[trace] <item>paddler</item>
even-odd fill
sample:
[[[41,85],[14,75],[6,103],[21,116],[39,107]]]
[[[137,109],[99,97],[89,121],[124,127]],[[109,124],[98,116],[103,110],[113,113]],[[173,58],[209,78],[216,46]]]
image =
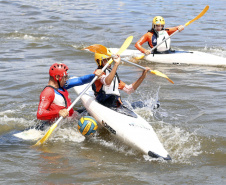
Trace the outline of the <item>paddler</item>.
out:
[[[135,47],[140,51],[146,55],[152,54],[151,53],[151,51],[144,48],[141,46],[146,42],[148,42],[149,47],[152,48],[165,39],[170,35],[176,31],[179,30],[180,33],[183,29],[184,31],[184,26],[182,25],[176,27],[170,28],[164,28],[165,24],[165,22],[164,18],[160,16],[157,16],[153,18],[152,25],[152,29],[150,30],[145,34],[136,42]],[[167,40],[155,49],[152,53],[169,53],[171,50],[171,45],[170,47],[171,42],[170,38]]]
[[[92,80],[95,76],[99,76],[102,74],[102,70],[96,70],[94,74],[91,74],[75,78],[70,78],[69,80],[68,70],[69,70],[68,66],[62,63],[55,63],[50,67],[49,72],[49,80],[48,84],[43,90],[40,95],[40,100],[37,113],[37,119],[42,120],[50,124],[54,122],[53,121],[61,116],[64,118],[68,117],[74,119],[77,115],[77,113],[72,109],[69,111],[67,111],[67,108],[71,105],[71,101],[69,97],[69,94],[67,90],[75,86],[82,85],[91,82]]]
[[[150,69],[148,66],[142,73],[138,80],[133,83],[129,85],[126,84],[122,81],[120,79],[116,71],[117,71],[119,65],[121,61],[120,55],[116,55],[113,59],[114,63],[114,65],[111,69],[111,65],[106,69],[99,79],[95,81],[95,82],[92,86],[96,99],[99,103],[108,107],[120,107],[122,104],[121,98],[119,90],[123,90],[124,91],[128,94],[132,93],[138,88],[145,78],[147,73]],[[96,62],[98,66],[97,70],[102,68],[106,65],[110,58],[110,57],[103,54],[95,53],[95,62]],[[110,53],[110,51],[108,48],[108,52]]]

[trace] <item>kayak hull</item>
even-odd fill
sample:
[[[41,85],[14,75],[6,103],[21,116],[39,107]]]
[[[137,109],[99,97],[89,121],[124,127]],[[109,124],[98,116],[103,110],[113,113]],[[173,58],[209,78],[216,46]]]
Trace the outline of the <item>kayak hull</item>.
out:
[[[164,148],[158,137],[150,124],[145,120],[137,114],[126,108],[127,114],[123,114],[99,104],[91,94],[93,93],[91,89],[81,97],[82,102],[84,106],[87,110],[90,115],[95,118],[99,125],[100,126],[106,129],[114,136],[122,142],[135,149],[140,151],[144,154],[148,155],[154,158],[162,158],[166,160],[171,160],[171,159],[168,153]],[[85,85],[81,86],[77,86],[73,88],[77,94],[81,93],[85,86]]]
[[[219,66],[226,66],[226,58],[202,52],[196,51],[187,51],[180,50],[167,54],[151,54],[144,57],[144,59],[150,62],[159,63],[179,64],[185,64],[200,65]],[[139,57],[143,55],[140,51],[127,49],[127,50],[123,52],[124,53],[120,55],[123,57]],[[112,53],[116,53],[118,50],[118,48],[110,48],[110,49]]]

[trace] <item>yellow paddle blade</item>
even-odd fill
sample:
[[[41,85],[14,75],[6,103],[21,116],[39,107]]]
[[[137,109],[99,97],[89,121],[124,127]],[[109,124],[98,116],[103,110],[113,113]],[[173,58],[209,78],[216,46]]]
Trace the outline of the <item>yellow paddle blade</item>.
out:
[[[165,78],[170,82],[173,84],[175,83],[164,74],[156,70],[152,70],[150,71],[153,75],[154,74],[161,77]]]
[[[108,55],[108,52],[106,47],[102,45],[98,44],[94,44],[94,45],[89,46],[83,49],[84,50],[88,50],[92,52],[97,53]]]
[[[142,59],[146,56],[144,55],[140,55],[142,56],[135,57],[132,59],[138,60]]]
[[[123,52],[128,48],[131,43],[133,39],[133,36],[129,36],[124,42],[123,44],[117,53],[117,54],[121,54]]]
[[[120,49],[118,50],[117,54],[120,54],[128,48],[131,43],[133,39],[133,36],[129,36],[124,42]],[[109,66],[113,61],[112,57],[108,62]],[[104,46],[102,47],[99,47],[99,50],[101,48],[103,52],[104,51],[106,50],[104,49],[103,48]],[[103,53],[103,54],[108,55],[110,55],[108,51],[107,53]],[[107,51],[107,48],[105,47],[106,49]]]
[[[189,21],[184,25],[187,26],[196,20],[200,18],[206,13],[209,8],[208,4],[199,15],[190,21]]]
[[[53,124],[48,131],[43,137],[44,138],[40,139],[35,145],[32,146],[37,146],[43,144],[49,137],[53,131],[57,126],[57,122]]]

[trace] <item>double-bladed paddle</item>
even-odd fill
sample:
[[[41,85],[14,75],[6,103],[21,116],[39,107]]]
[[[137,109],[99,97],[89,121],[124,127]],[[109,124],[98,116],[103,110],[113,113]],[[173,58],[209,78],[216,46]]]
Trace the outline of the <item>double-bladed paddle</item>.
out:
[[[63,118],[62,115],[50,128],[44,136],[34,145],[32,146],[38,146],[42,144],[48,139],[59,123],[60,123]],[[74,101],[67,109],[69,112],[71,108],[73,108],[74,105],[78,102],[82,95],[86,94],[85,93],[96,80],[97,80],[98,76],[95,76],[94,78],[86,87],[79,95]],[[133,37],[134,36],[131,36],[127,38],[117,53],[118,54],[120,54],[128,48],[132,41]],[[102,69],[103,72],[113,61],[112,59],[108,61],[107,65],[105,65]]]

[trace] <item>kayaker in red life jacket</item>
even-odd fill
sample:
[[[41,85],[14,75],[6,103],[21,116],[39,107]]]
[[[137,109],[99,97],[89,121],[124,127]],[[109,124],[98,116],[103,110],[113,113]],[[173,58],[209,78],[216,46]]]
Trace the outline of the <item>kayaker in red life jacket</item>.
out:
[[[71,100],[70,100],[68,91],[66,90],[75,86],[82,85],[91,82],[95,75],[99,76],[102,74],[102,70],[98,70],[93,74],[86,75],[81,77],[68,79],[70,78],[68,76],[68,72],[69,68],[65,64],[61,63],[55,63],[50,67],[49,72],[49,80],[48,84],[41,93],[40,96],[40,100],[37,113],[37,119],[47,121],[48,123],[52,123],[55,119],[60,117],[61,116],[64,118],[68,117],[73,118],[78,115],[76,113],[72,108],[68,113],[67,109],[71,104]]]
[[[176,27],[170,28],[164,28],[165,24],[165,22],[164,18],[160,16],[157,16],[153,18],[152,25],[152,29],[150,30],[145,34],[136,42],[135,47],[140,51],[146,55],[147,55],[151,54],[150,50],[147,50],[141,46],[145,43],[146,42],[147,42],[151,49],[152,48],[162,41],[177,30],[182,31],[184,28],[184,26],[182,25]],[[166,53],[170,51],[170,46],[171,42],[170,37],[168,40],[163,43],[155,49],[153,53]]]
[[[118,75],[116,71],[121,61],[120,55],[116,55],[113,59],[114,61],[114,65],[112,69],[110,65],[107,69],[106,69],[102,75],[92,86],[96,99],[99,103],[108,107],[121,107],[119,106],[123,104],[122,103],[119,90],[122,90],[129,94],[130,94],[136,90],[140,85],[143,81],[146,76],[147,72],[151,69],[150,68],[146,67],[139,79],[133,83],[129,85],[125,84],[124,82],[120,80]],[[98,66],[98,69],[102,69],[107,63],[110,58],[107,55],[95,53],[95,60]]]

